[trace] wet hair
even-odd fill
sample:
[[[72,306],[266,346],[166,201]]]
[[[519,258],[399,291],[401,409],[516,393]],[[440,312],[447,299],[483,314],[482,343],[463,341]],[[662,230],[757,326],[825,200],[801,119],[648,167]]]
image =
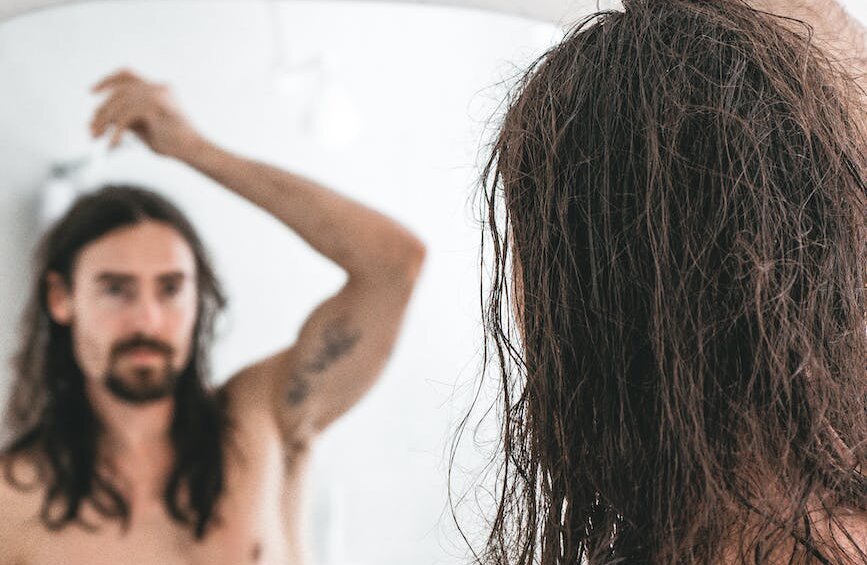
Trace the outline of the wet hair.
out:
[[[6,480],[21,489],[32,487],[16,477],[15,466],[19,455],[26,455],[43,464],[39,475],[46,488],[40,518],[49,529],[59,529],[74,522],[89,528],[82,516],[82,505],[89,502],[104,518],[119,519],[128,526],[130,510],[126,499],[96,462],[97,446],[103,431],[85,393],[85,378],[74,356],[70,327],[54,322],[47,307],[47,273],[58,272],[68,288],[72,288],[74,269],[81,250],[90,243],[114,231],[150,220],[171,226],[185,239],[194,253],[197,271],[197,313],[190,361],[178,379],[174,393],[175,407],[170,431],[175,460],[163,497],[171,518],[192,528],[199,539],[217,517],[215,506],[224,488],[223,449],[228,422],[220,399],[208,390],[209,354],[215,318],[226,302],[204,247],[188,219],[173,204],[152,191],[134,185],[110,185],[79,198],[65,216],[43,236],[36,253],[34,285],[22,322],[23,341],[14,361],[14,382],[6,417],[14,438],[4,450]]]
[[[625,0],[623,11],[600,11],[579,22],[526,72],[507,104],[478,193],[484,216],[483,245],[492,247],[490,264],[483,250],[483,313],[485,325],[484,375],[496,374],[500,442],[495,459],[495,502],[483,550],[473,552],[478,563],[502,565],[558,564],[863,563],[867,557],[842,517],[867,512],[867,400],[865,294],[867,186],[862,92],[853,78],[814,43],[808,24],[756,11],[740,0]]]

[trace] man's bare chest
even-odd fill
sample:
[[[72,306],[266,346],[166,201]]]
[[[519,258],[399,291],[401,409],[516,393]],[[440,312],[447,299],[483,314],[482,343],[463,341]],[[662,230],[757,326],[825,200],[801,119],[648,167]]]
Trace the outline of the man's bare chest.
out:
[[[85,521],[96,526],[92,529],[79,524],[70,525],[58,531],[49,530],[35,517],[27,530],[33,534],[29,542],[25,565],[54,565],[61,563],[72,565],[152,565],[156,563],[167,565],[275,564],[298,563],[300,554],[299,539],[294,530],[298,520],[295,489],[301,485],[292,477],[287,478],[279,461],[269,462],[258,459],[255,465],[227,469],[227,488],[217,507],[218,517],[202,539],[196,539],[191,526],[177,522],[171,517],[163,501],[156,499],[145,504],[140,503],[133,508],[126,528],[117,520],[107,520],[91,509],[82,512]]]
[[[255,563],[287,563],[288,546],[284,523],[275,513],[244,511],[227,512],[222,513],[219,523],[215,524],[202,539],[196,539],[190,527],[173,520],[163,508],[154,504],[154,508],[140,509],[131,516],[128,527],[124,529],[118,522],[103,522],[90,530],[78,524],[68,526],[59,531],[49,531],[40,524],[29,554],[28,565],[68,564],[107,565],[151,565],[157,563],[167,565],[209,565]]]

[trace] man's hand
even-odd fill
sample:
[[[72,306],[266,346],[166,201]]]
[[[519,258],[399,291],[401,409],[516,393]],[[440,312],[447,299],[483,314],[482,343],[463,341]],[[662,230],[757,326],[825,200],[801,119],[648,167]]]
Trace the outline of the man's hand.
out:
[[[110,94],[96,112],[91,123],[91,132],[94,137],[102,136],[111,125],[114,129],[110,145],[116,148],[125,130],[131,130],[154,151],[159,154],[178,158],[188,149],[200,140],[200,136],[181,113],[171,96],[169,89],[164,85],[146,81],[129,70],[121,70],[103,79],[91,89],[96,93],[106,91]]]
[[[749,0],[749,5],[755,9],[805,22],[811,26],[815,33],[814,38],[822,49],[848,72],[863,90],[867,91],[867,33],[862,23],[848,13],[842,4],[837,0]],[[777,20],[780,24],[791,28],[802,35],[805,31],[801,25],[791,21]]]

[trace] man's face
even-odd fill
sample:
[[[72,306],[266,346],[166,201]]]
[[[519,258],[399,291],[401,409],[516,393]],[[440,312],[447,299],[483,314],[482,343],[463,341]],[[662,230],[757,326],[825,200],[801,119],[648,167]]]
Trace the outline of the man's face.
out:
[[[178,231],[166,224],[148,221],[110,232],[87,245],[79,252],[72,278],[72,289],[67,289],[56,274],[49,274],[49,309],[57,322],[71,327],[75,357],[90,385],[104,386],[118,398],[134,403],[142,403],[167,397],[173,393],[176,380],[189,361],[197,312],[196,265],[193,251]]]

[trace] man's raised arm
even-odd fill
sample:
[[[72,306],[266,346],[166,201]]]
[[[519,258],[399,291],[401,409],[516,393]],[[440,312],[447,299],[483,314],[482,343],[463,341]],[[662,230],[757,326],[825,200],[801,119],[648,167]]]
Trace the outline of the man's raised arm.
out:
[[[179,159],[274,215],[318,251],[342,267],[349,277],[341,290],[316,308],[303,325],[296,343],[234,376],[227,385],[231,402],[260,410],[263,402],[268,405],[287,442],[305,441],[351,407],[374,383],[390,354],[425,254],[424,245],[404,227],[383,215],[301,176],[227,152],[200,136],[174,106],[165,87],[145,82],[127,70],[102,80],[95,90],[109,89],[113,92],[93,121],[94,134],[101,134],[108,125],[116,125],[115,142],[123,129],[131,129],[157,152]]]
[[[867,33],[862,23],[848,13],[837,0],[749,0],[749,4],[754,8],[777,15],[800,20],[813,27],[817,44],[825,50],[831,58],[839,62],[856,80],[861,88],[867,92]]]
[[[423,244],[403,227],[383,215],[300,176],[236,156],[204,141],[196,150],[190,152],[188,163],[271,213],[295,231],[315,249],[342,267],[349,277],[341,291],[316,308],[303,325],[295,345],[248,370],[261,375],[247,377],[273,380],[278,414],[294,431],[299,414],[307,415],[314,430],[320,430],[351,406],[372,385],[390,353],[425,253]]]

